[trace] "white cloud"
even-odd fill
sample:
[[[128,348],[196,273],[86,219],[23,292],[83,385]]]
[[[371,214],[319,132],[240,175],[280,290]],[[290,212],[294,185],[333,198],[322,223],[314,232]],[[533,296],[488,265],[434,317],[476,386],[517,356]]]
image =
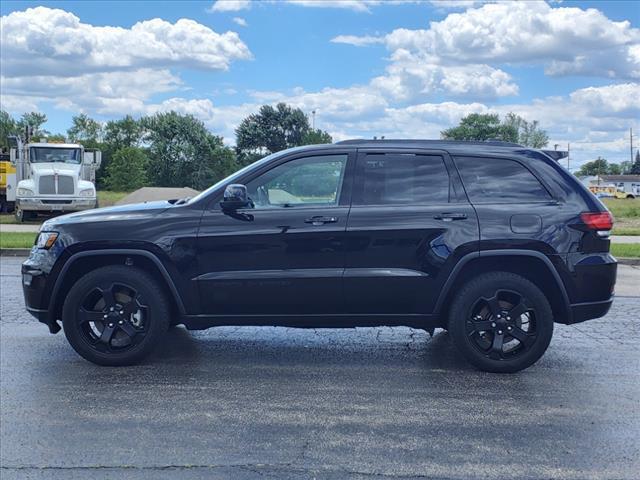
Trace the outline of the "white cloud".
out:
[[[326,8],[333,8],[346,9],[361,12],[370,12],[369,6],[382,4],[382,0],[284,0],[288,3],[305,7]]]
[[[373,36],[339,35],[329,40],[333,43],[346,44],[358,47],[371,45],[376,44],[385,43],[384,37]]]
[[[233,17],[233,22],[240,26],[245,27],[249,26],[248,25],[247,21],[244,18],[240,17]]]
[[[640,30],[632,27],[628,21],[616,22],[609,19],[599,10],[568,7],[553,8],[544,1],[530,2],[509,2],[486,5],[457,14],[451,14],[439,22],[432,22],[429,29],[417,30],[397,29],[386,37],[388,48],[393,51],[402,49],[422,55],[436,55],[442,62],[507,63],[541,63],[546,65],[548,75],[578,74],[623,78],[640,78]]]
[[[223,12],[238,11],[248,9],[251,7],[251,0],[218,0],[210,7],[209,7],[208,11],[213,12]]]
[[[70,76],[82,75],[91,72],[105,72],[117,70],[132,70],[140,68],[157,68],[177,66],[210,70],[227,70],[232,61],[250,59],[252,53],[235,32],[218,33],[203,25],[188,19],[180,19],[174,24],[157,18],[136,23],[130,29],[110,26],[98,27],[84,23],[75,15],[63,10],[37,7],[11,13],[1,18],[1,32],[3,64],[3,76],[10,77],[47,75]]]

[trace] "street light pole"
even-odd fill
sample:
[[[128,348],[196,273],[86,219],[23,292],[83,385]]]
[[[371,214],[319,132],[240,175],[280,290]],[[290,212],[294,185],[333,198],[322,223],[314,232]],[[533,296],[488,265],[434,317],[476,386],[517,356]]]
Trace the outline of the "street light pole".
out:
[[[315,123],[316,109],[312,110],[312,129],[315,130]]]

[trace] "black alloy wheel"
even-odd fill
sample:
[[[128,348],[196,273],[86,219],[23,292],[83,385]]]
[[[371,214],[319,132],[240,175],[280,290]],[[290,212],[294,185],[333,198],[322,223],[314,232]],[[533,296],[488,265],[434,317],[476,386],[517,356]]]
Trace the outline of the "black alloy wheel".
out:
[[[70,290],[63,307],[62,318],[65,335],[72,346],[82,357],[96,364],[113,366],[130,365],[138,362],[148,355],[157,345],[168,328],[170,321],[170,307],[164,289],[150,274],[135,267],[122,265],[113,265],[99,268],[79,279]]]
[[[482,274],[469,281],[460,289],[452,303],[449,314],[449,331],[457,348],[461,351],[468,361],[481,370],[502,373],[513,373],[526,368],[536,362],[545,352],[550,342],[553,331],[553,313],[548,300],[540,289],[528,279],[510,272],[494,272]]]

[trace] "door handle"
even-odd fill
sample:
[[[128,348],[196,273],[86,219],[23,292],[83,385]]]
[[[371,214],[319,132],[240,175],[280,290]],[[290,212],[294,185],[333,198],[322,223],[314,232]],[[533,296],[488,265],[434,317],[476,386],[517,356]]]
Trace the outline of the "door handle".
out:
[[[467,218],[467,214],[463,213],[442,213],[440,214],[434,215],[434,219],[446,221],[461,220],[463,220]]]
[[[321,225],[329,223],[335,223],[338,221],[338,217],[315,216],[314,216],[313,217],[307,218],[304,222],[314,225]]]

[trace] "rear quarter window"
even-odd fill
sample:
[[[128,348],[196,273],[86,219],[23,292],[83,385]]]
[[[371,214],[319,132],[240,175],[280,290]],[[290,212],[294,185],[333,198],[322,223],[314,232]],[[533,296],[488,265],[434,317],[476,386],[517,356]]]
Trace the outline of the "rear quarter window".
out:
[[[472,203],[517,203],[548,202],[552,198],[547,190],[533,174],[522,164],[514,160],[498,158],[474,157],[456,157],[455,162],[460,174],[466,191]]]

